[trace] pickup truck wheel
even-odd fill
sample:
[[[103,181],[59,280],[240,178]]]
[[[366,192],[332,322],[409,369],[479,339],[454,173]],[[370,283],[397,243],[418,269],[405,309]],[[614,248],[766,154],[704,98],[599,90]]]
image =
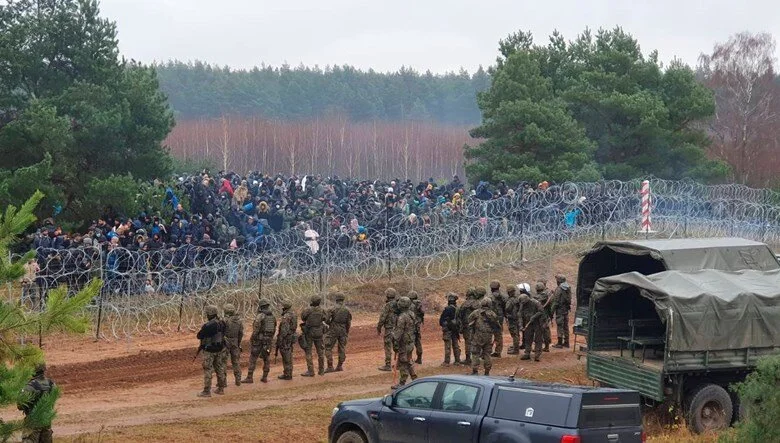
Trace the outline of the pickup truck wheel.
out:
[[[357,431],[348,431],[341,434],[338,439],[336,443],[367,443],[365,436],[361,432]]]
[[[720,386],[713,384],[706,384],[698,387],[691,392],[688,397],[686,412],[686,417],[689,426],[694,432],[699,433],[721,430],[727,428],[731,423],[733,415],[733,407],[731,398],[727,391]]]

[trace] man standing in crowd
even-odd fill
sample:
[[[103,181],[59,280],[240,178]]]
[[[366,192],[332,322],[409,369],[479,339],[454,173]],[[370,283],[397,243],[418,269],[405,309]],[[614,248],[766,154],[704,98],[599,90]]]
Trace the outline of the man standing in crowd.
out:
[[[305,356],[307,367],[307,372],[300,375],[306,377],[314,377],[312,347],[316,348],[318,360],[318,375],[324,375],[324,353],[323,334],[325,313],[320,306],[322,299],[318,296],[313,296],[310,300],[310,306],[304,309],[301,313],[301,320],[302,334],[299,340],[301,345],[305,352]]]
[[[38,363],[35,367],[33,377],[22,390],[27,396],[25,401],[17,404],[18,409],[27,417],[41,398],[45,395],[51,392],[56,388],[56,383],[45,376],[46,368],[45,363]],[[32,428],[25,431],[22,440],[23,443],[51,443],[53,435],[50,423],[48,426]]]
[[[524,342],[524,354],[520,360],[529,360],[533,344],[534,361],[539,361],[542,351],[542,346],[543,340],[541,328],[541,320],[543,313],[542,305],[536,300],[531,297],[529,292],[530,286],[526,283],[522,283],[520,290],[520,312],[519,319]]]
[[[220,395],[224,394],[224,388],[226,385],[226,366],[224,339],[225,323],[218,318],[218,310],[216,306],[209,305],[205,307],[204,311],[207,321],[201,328],[196,337],[200,340],[199,351],[203,352],[203,363],[204,385],[203,391],[197,395],[200,397],[211,397],[211,392],[212,376],[216,371],[217,381],[217,388],[215,393]]]
[[[568,317],[571,307],[571,289],[564,276],[559,274],[555,277],[558,285],[553,296],[553,303],[552,310],[555,316],[557,329],[558,343],[553,347],[560,348],[569,348],[569,328]]]
[[[458,296],[453,293],[447,293],[447,307],[445,307],[440,316],[439,323],[442,330],[442,338],[444,342],[444,360],[441,366],[446,367],[450,365],[450,355],[454,356],[454,365],[461,365],[460,359],[461,355],[459,343],[459,328],[457,318],[457,304]]]
[[[411,311],[411,300],[407,297],[401,297],[397,304],[400,311],[393,333],[393,340],[398,353],[397,360],[397,365],[399,373],[399,383],[391,388],[397,389],[406,384],[407,378],[410,377],[414,381],[417,377],[416,373],[412,364],[412,353],[414,350],[414,334],[416,321],[415,316]]]
[[[500,358],[503,350],[503,326],[505,314],[505,301],[503,296],[500,291],[500,282],[493,280],[490,284],[492,303],[492,311],[495,313],[499,323],[499,328],[494,333],[494,342],[495,348],[491,356],[493,357]]]
[[[496,331],[500,325],[497,317],[495,313],[492,309],[492,300],[489,298],[483,298],[480,302],[480,307],[472,312],[469,316],[468,320],[471,331],[472,339],[472,374],[475,375],[479,372],[480,359],[483,359],[484,369],[484,375],[489,375],[492,366],[491,359],[492,342]]]
[[[541,281],[538,281],[535,288],[536,294],[536,299],[542,306],[542,311],[540,327],[541,329],[544,347],[542,352],[550,352],[551,336],[551,329],[550,325],[552,317],[551,315],[552,309],[552,301],[549,292]]]
[[[282,380],[291,380],[293,371],[293,361],[292,354],[296,337],[297,321],[296,314],[292,308],[292,304],[286,300],[282,302],[282,317],[279,323],[279,331],[277,335],[277,346],[282,356],[283,372],[278,378]]]
[[[411,309],[415,317],[416,322],[415,335],[415,340],[414,340],[416,352],[416,364],[422,364],[422,356],[423,352],[421,336],[421,328],[424,321],[424,312],[422,308],[422,304],[420,300],[417,292],[412,290],[407,293],[412,303]]]
[[[337,292],[334,296],[336,305],[327,311],[326,316],[326,323],[328,327],[325,340],[325,348],[327,363],[326,373],[343,371],[343,364],[346,358],[346,349],[349,331],[351,327],[352,315],[348,308],[344,304],[345,297],[343,293]],[[333,346],[338,345],[338,362],[334,370],[333,363]]]
[[[381,335],[384,328],[384,341],[385,365],[378,368],[381,371],[392,371],[391,367],[393,352],[393,332],[396,322],[397,317],[396,310],[397,308],[395,300],[398,291],[391,287],[385,290],[386,301],[379,318],[377,325],[377,335]]]
[[[243,338],[244,328],[242,320],[240,316],[236,315],[235,308],[232,304],[226,304],[223,308],[225,316],[225,341],[227,349],[227,354],[229,355],[235,379],[236,386],[241,386],[241,370],[240,363],[241,345]]]
[[[468,288],[466,292],[466,300],[458,309],[457,314],[457,318],[460,326],[460,330],[464,340],[464,350],[465,354],[464,363],[466,365],[471,365],[472,361],[471,354],[471,344],[472,338],[471,329],[469,326],[469,318],[472,312],[479,307],[479,303],[476,300],[476,290],[473,288]]]
[[[516,287],[510,285],[507,289],[507,299],[505,309],[505,315],[507,320],[508,328],[512,340],[512,344],[507,353],[510,355],[515,355],[519,354],[520,347],[518,318],[519,310],[519,300],[516,293]]]
[[[247,376],[242,383],[253,383],[253,375],[256,365],[258,357],[262,358],[263,364],[263,374],[260,381],[267,384],[267,378],[270,368],[270,359],[271,347],[276,327],[276,320],[270,309],[270,303],[266,300],[259,301],[259,311],[253,323],[253,331],[250,339],[251,349]]]

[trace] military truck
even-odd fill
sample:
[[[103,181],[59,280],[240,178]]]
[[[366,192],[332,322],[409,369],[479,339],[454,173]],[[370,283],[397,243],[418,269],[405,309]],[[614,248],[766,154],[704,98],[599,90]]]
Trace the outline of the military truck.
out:
[[[644,275],[648,275],[670,270],[693,271],[704,269],[714,269],[726,271],[736,271],[746,269],[765,271],[780,269],[780,263],[768,246],[762,243],[739,238],[693,238],[689,239],[665,239],[608,241],[596,243],[594,247],[585,253],[580,261],[577,280],[576,295],[577,307],[574,320],[574,333],[583,337],[588,335],[589,300],[595,284],[598,279],[634,271]]]
[[[734,422],[740,415],[739,399],[727,389],[730,385],[743,380],[755,368],[757,359],[780,351],[780,270],[767,271],[747,270],[733,272],[709,269],[694,271],[664,271],[648,275],[632,272],[601,278],[596,281],[588,299],[589,305],[587,367],[587,375],[605,386],[638,390],[648,403],[670,402],[681,408],[689,426],[696,432],[722,429]],[[712,265],[707,261],[702,261],[702,267]]]

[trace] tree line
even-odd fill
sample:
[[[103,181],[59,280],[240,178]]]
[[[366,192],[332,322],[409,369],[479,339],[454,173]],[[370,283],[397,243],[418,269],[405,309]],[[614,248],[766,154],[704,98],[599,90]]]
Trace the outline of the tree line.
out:
[[[475,100],[476,93],[489,86],[489,75],[480,67],[473,75],[464,70],[437,75],[430,72],[421,73],[405,66],[394,72],[383,73],[370,70],[364,71],[348,65],[341,66],[313,67],[283,65],[277,68],[265,65],[248,70],[238,70],[197,61],[193,62],[170,61],[155,66],[161,86],[178,120],[206,118],[218,118],[224,115],[285,120],[301,120],[334,115],[346,116],[351,121],[361,122],[375,120],[405,121],[434,121],[446,124],[473,124],[479,121],[480,115]]]

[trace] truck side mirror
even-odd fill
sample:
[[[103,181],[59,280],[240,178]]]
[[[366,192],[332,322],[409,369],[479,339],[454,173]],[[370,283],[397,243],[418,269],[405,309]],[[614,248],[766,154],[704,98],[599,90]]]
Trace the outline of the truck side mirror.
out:
[[[393,406],[393,396],[389,394],[383,397],[382,402],[383,406],[390,408]]]

